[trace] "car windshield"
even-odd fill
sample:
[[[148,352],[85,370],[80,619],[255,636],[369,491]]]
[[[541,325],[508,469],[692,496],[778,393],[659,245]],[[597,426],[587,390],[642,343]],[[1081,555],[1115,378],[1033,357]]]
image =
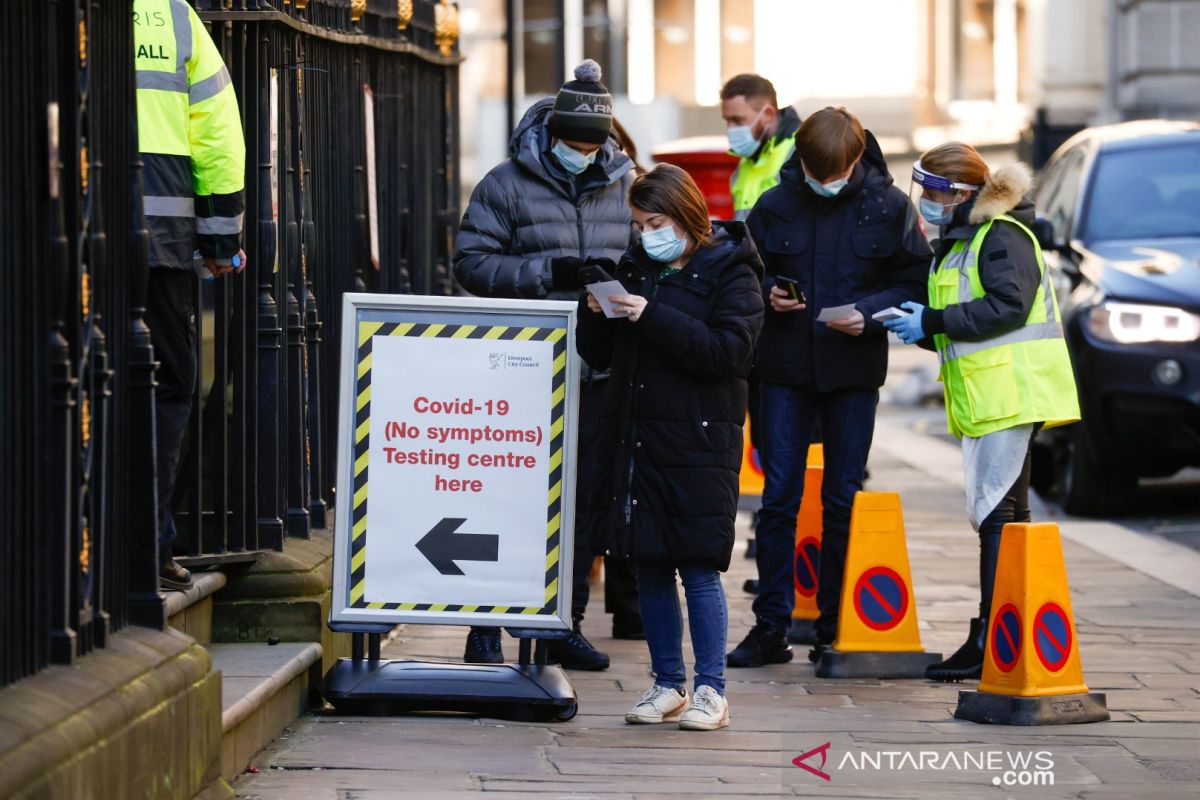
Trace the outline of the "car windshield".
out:
[[[1086,233],[1087,241],[1200,236],[1200,142],[1145,149],[1102,153],[1098,161],[1093,184],[1089,193]]]

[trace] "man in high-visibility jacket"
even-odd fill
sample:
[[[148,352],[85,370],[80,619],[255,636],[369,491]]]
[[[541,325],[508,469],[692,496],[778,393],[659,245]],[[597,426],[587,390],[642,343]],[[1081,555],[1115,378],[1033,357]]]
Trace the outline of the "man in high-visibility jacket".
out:
[[[730,181],[735,220],[745,221],[761,195],[779,183],[779,172],[795,151],[795,137],[802,121],[792,106],[779,110],[776,90],[772,83],[760,75],[747,73],[735,76],[726,82],[720,92],[722,117],[725,122],[731,152],[741,159]],[[749,434],[752,448],[760,454],[759,383],[756,373],[752,372],[749,381]],[[747,557],[754,557],[755,540],[750,539]],[[752,527],[757,528],[758,515],[756,510]]]
[[[795,139],[801,120],[792,106],[780,110],[776,90],[769,80],[756,74],[740,74],[727,81],[721,91],[721,112],[725,123],[731,152],[740,158],[737,169],[730,180],[735,219],[744,221],[761,195],[779,183],[779,172],[795,151]]]
[[[199,371],[194,348],[197,334],[194,253],[198,251],[207,278],[246,268],[246,258],[241,246],[244,209],[245,145],[236,95],[223,59],[193,8],[184,0],[134,0],[133,12],[139,148],[144,167],[144,211],[150,235],[149,258],[151,268],[145,316],[159,365],[157,376],[156,413],[160,586],[181,591],[192,585],[190,573],[173,561],[171,549],[175,533],[171,504],[183,435],[192,409],[192,398]]]

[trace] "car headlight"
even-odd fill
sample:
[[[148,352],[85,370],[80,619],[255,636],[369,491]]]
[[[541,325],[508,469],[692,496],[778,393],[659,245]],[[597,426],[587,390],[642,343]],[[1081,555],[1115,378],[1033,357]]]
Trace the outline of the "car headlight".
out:
[[[1105,302],[1091,309],[1087,319],[1087,327],[1092,334],[1105,341],[1125,344],[1159,342],[1191,342],[1200,339],[1200,315],[1175,307],[1109,302]]]

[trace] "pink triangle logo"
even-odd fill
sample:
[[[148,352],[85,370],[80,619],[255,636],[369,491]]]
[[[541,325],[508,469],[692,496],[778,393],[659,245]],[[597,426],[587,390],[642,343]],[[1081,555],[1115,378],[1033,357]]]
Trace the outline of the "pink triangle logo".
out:
[[[831,781],[831,776],[823,771],[827,758],[828,751],[831,746],[831,742],[827,742],[822,745],[798,756],[792,760],[793,765],[805,770],[826,781]],[[820,766],[814,767],[804,762],[808,759],[820,754]]]

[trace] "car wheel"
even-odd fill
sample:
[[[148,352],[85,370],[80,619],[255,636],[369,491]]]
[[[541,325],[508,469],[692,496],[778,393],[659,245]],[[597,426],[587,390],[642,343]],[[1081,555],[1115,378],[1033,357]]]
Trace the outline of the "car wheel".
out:
[[[1136,496],[1137,478],[1136,473],[1125,473],[1096,464],[1089,455],[1085,443],[1087,433],[1083,424],[1076,424],[1064,438],[1064,446],[1058,449],[1056,463],[1057,490],[1064,510],[1069,514],[1085,516],[1103,516],[1121,513],[1131,506]]]

